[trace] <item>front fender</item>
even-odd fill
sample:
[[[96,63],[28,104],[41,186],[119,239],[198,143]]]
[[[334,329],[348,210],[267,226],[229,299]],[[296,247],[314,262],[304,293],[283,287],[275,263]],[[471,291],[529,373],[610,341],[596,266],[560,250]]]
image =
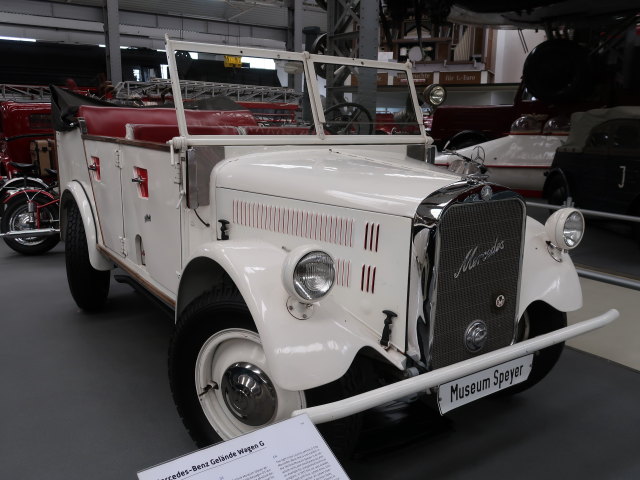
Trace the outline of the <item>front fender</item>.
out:
[[[349,310],[348,305],[341,305],[329,295],[315,305],[313,312],[307,320],[298,320],[288,312],[286,303],[289,296],[282,284],[281,276],[282,268],[287,252],[272,245],[257,241],[237,242],[233,241],[211,242],[200,247],[191,257],[181,280],[179,296],[189,295],[182,287],[183,282],[189,283],[189,264],[207,258],[219,265],[236,285],[247,305],[259,332],[273,381],[285,389],[294,390],[304,390],[326,384],[341,377],[348,369],[359,350],[367,346],[373,348],[399,368],[403,367],[403,356],[397,352],[387,352],[379,345],[378,340]],[[179,297],[177,305],[183,305]]]
[[[97,249],[98,237],[98,227],[96,223],[92,206],[84,189],[80,183],[75,181],[70,181],[65,187],[61,196],[60,229],[63,241],[67,218],[66,213],[65,204],[70,201],[74,201],[78,206],[83,222],[91,266],[97,270],[111,270],[113,267],[113,263],[103,256]]]
[[[521,276],[521,283],[518,313],[518,319],[531,303],[538,300],[542,300],[557,310],[565,312],[577,310],[582,307],[582,293],[577,272],[568,254],[563,254],[563,262],[556,262],[547,251],[547,239],[543,225],[527,216],[525,244]]]

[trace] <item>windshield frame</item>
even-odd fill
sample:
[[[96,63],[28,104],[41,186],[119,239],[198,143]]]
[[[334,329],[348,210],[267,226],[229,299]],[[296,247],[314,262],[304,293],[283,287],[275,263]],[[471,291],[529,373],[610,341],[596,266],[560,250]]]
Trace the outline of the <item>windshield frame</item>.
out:
[[[317,84],[314,64],[319,63],[368,67],[402,72],[406,74],[407,84],[417,118],[422,118],[422,112],[418,101],[410,63],[398,63],[340,57],[256,48],[211,44],[170,39],[167,34],[165,40],[167,57],[179,132],[189,146],[218,144],[231,145],[268,145],[301,144],[430,144],[433,140],[427,136],[423,122],[417,122],[420,134],[411,135],[325,135],[324,129],[325,117]],[[176,61],[175,52],[181,50],[222,55],[260,57],[269,59],[299,61],[304,67],[305,86],[309,96],[316,135],[193,135],[188,132]]]

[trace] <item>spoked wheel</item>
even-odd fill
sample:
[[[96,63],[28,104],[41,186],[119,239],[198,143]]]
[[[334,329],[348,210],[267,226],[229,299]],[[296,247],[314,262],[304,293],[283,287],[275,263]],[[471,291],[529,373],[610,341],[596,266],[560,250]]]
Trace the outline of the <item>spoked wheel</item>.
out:
[[[169,377],[174,400],[185,425],[194,440],[200,447],[226,440],[291,417],[292,412],[313,404],[312,398],[325,402],[353,395],[344,389],[344,385],[355,383],[338,381],[308,392],[283,389],[273,381],[261,342],[250,314],[237,289],[231,286],[224,286],[203,294],[189,305],[181,316],[171,343],[169,355]],[[339,420],[344,426],[338,429],[340,433],[335,442],[325,436],[337,455],[343,456],[350,453],[354,442],[346,443],[343,436],[355,433],[361,422],[358,415]]]
[[[20,195],[11,200],[7,206],[2,218],[1,227],[3,233],[13,231],[32,230],[38,228],[58,228],[58,212],[57,203],[49,204],[53,200],[45,195],[36,194],[33,200],[34,207],[41,206],[37,211],[29,212],[29,204],[25,195]],[[37,255],[47,252],[59,242],[59,234],[42,237],[26,237],[4,238],[5,243],[16,252],[27,255]]]
[[[374,124],[372,115],[365,107],[357,103],[347,102],[343,102],[335,105],[325,110],[325,129],[336,135],[371,135],[374,131]]]

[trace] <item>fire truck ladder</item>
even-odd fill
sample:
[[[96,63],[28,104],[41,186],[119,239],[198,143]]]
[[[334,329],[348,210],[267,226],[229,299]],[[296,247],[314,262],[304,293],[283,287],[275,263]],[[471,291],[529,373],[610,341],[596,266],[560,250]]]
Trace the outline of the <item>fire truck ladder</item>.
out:
[[[9,84],[0,84],[0,100],[3,101],[28,102],[37,102],[35,101],[48,102],[51,100],[51,93],[48,86],[17,85]]]
[[[302,94],[290,88],[266,86],[258,86],[224,83],[180,80],[182,98],[186,100],[198,100],[223,95],[238,101],[246,101],[277,103],[297,103]],[[115,88],[115,97],[121,99],[132,99],[136,98],[154,100],[159,100],[171,95],[171,80],[159,79],[154,79],[148,82],[128,81],[119,83]]]

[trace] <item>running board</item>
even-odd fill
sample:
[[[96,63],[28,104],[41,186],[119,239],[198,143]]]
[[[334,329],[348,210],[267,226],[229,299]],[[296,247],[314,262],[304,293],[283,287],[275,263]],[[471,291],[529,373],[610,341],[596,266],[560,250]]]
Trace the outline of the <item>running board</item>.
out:
[[[113,277],[115,281],[131,286],[135,291],[151,301],[157,305],[169,316],[173,319],[175,314],[174,309],[170,306],[151,293],[143,286],[132,277],[128,275],[120,274],[115,274]]]

